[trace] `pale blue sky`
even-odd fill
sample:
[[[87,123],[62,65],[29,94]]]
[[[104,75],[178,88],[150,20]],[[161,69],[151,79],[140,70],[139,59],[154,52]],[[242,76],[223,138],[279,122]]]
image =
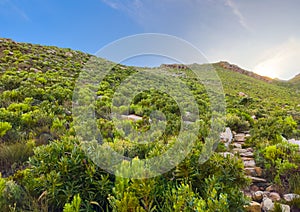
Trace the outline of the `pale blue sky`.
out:
[[[190,42],[203,52],[210,62],[226,60],[247,69],[255,71],[260,74],[287,79],[300,72],[300,14],[300,0],[85,0],[59,0],[0,0],[0,37],[12,38],[17,41],[59,46],[72,48],[90,53],[94,53],[104,46],[122,37],[147,32],[164,33],[180,37]]]

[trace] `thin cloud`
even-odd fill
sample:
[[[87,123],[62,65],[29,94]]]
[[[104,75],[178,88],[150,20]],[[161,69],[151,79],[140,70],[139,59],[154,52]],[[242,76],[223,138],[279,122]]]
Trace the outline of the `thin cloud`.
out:
[[[126,0],[120,1],[122,0],[102,0],[102,2],[114,9],[119,10],[120,10],[131,13],[134,12],[136,12],[143,4],[141,0]]]
[[[10,9],[11,10],[13,11],[13,14],[18,14],[22,19],[26,21],[30,21],[30,19],[27,14],[14,3],[10,0],[0,0],[0,4],[3,5],[7,5]]]
[[[249,31],[251,31],[251,29],[248,25],[245,19],[245,18],[237,6],[233,1],[234,0],[225,0],[225,4],[229,7],[230,7],[235,16],[237,16],[238,20],[242,27]]]

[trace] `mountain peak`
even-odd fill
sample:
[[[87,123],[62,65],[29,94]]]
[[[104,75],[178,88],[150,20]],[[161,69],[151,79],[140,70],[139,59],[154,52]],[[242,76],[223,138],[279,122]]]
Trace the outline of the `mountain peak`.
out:
[[[234,64],[230,64],[229,62],[225,61],[221,61],[215,64],[225,69],[232,71],[249,76],[253,78],[257,79],[270,83],[274,80],[273,79],[266,76],[262,76],[250,71],[245,70]]]

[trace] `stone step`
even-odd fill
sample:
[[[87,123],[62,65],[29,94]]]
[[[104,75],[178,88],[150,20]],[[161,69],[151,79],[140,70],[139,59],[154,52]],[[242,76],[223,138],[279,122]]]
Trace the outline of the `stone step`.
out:
[[[251,179],[253,183],[267,183],[267,180],[262,178],[250,176],[246,176]]]
[[[245,161],[249,161],[254,160],[253,157],[241,157],[241,160]]]
[[[239,154],[241,155],[239,156],[244,157],[254,157],[254,156],[253,152],[243,152]]]
[[[254,160],[250,160],[248,161],[243,161],[244,163],[244,167],[253,167],[253,169],[256,165],[255,161]]]
[[[233,147],[237,149],[242,149],[242,144],[241,144],[237,142],[236,142],[232,144]]]
[[[244,142],[245,141],[245,137],[246,135],[242,133],[238,133],[240,134],[236,134],[234,137],[234,140],[238,142]]]
[[[248,167],[243,170],[245,170],[245,174],[251,176],[256,177],[260,177],[262,176],[262,172],[263,172],[261,168],[259,167]]]

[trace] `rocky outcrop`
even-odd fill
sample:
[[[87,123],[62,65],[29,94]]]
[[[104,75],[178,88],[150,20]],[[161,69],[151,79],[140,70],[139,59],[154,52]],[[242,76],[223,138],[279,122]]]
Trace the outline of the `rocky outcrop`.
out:
[[[246,75],[250,77],[264,81],[270,83],[274,81],[270,78],[265,76],[261,76],[253,72],[248,71],[241,68],[236,65],[228,63],[229,62],[222,61],[216,64],[226,69],[242,74]]]

